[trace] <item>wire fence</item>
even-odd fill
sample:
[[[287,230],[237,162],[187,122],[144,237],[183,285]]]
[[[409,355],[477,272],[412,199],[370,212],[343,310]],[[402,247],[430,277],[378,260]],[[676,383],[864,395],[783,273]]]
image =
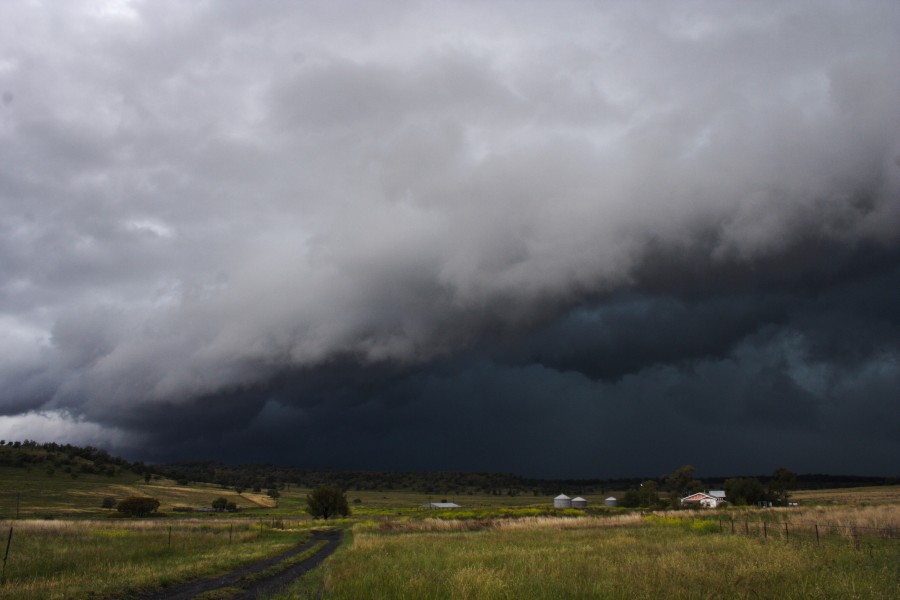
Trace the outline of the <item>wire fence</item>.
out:
[[[875,526],[849,525],[829,523],[793,523],[789,521],[775,521],[744,519],[727,519],[719,518],[718,523],[718,531],[723,534],[748,536],[766,540],[821,546],[826,544],[847,543],[859,550],[866,546],[900,542],[900,526]]]

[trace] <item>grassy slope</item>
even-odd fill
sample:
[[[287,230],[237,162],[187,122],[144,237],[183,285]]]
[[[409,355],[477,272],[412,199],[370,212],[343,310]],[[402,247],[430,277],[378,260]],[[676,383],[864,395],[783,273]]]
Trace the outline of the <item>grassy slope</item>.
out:
[[[19,493],[19,512],[21,517],[99,517],[115,512],[99,508],[104,497],[119,499],[130,495],[151,496],[161,501],[160,512],[170,513],[175,506],[207,507],[219,496],[235,502],[242,510],[242,516],[303,517],[308,489],[291,486],[284,490],[277,502],[265,495],[246,491],[241,494],[210,484],[179,485],[168,479],[153,479],[147,484],[141,476],[125,470],[114,476],[78,473],[76,478],[57,469],[50,476],[45,465],[40,464],[27,468],[0,466],[0,518],[12,518],[16,511],[16,498]],[[464,510],[506,507],[552,507],[552,497],[522,495],[513,497],[481,494],[455,496],[451,495],[436,495],[394,490],[390,491],[349,491],[347,495],[351,510],[360,516],[418,515],[427,514],[422,508],[423,504],[445,500],[459,503]],[[592,506],[601,506],[604,496],[586,496]]]
[[[51,475],[47,474],[46,469],[34,467],[30,469],[0,466],[0,518],[11,518],[15,516],[17,497],[20,517],[94,517],[106,515],[112,512],[101,508],[102,498],[111,497],[119,499],[129,496],[152,496],[161,501],[160,512],[170,512],[174,506],[208,507],[218,496],[233,501],[242,509],[267,509],[275,506],[275,502],[266,495],[246,492],[240,495],[231,490],[222,490],[216,486],[199,484],[180,486],[169,480],[159,479],[145,483],[143,478],[126,470],[114,476],[79,473],[77,479],[57,470]]]

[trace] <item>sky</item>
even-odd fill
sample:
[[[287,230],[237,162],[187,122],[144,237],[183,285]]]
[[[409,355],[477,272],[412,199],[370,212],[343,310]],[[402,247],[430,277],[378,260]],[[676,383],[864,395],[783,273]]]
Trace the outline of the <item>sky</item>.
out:
[[[347,469],[500,471],[547,478],[657,476],[693,463],[699,475],[764,474],[784,465],[798,472],[898,475],[900,466],[900,4],[893,0],[456,2],[13,0],[0,3],[0,438],[92,444],[146,462],[201,459]]]

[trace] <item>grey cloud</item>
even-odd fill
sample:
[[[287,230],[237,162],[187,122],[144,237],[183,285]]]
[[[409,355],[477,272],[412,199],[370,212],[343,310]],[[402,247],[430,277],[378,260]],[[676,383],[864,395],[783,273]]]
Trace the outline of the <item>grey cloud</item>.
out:
[[[874,339],[890,352],[895,347],[872,318],[854,318],[862,306],[833,296],[865,266],[861,253],[893,257],[900,219],[900,84],[892,58],[900,54],[895,3],[872,1],[851,10],[842,3],[789,2],[724,8],[715,3],[606,3],[454,5],[411,2],[376,10],[359,3],[185,5],[174,2],[108,4],[105,12],[87,1],[41,10],[17,2],[0,7],[0,90],[14,99],[0,108],[0,295],[2,382],[8,391],[0,406],[7,415],[52,408],[111,425],[165,408],[191,409],[225,396],[242,419],[271,418],[263,400],[284,377],[311,377],[340,359],[344,375],[355,369],[429,369],[468,351],[484,353],[511,370],[529,358],[549,373],[570,371],[600,387],[693,361],[722,361],[766,327],[799,329],[811,354],[832,362],[856,352],[852,370],[872,363]],[[775,416],[791,423],[820,410],[776,368],[765,379],[773,405],[757,405],[761,424]],[[285,404],[325,411],[332,392],[316,391]],[[823,327],[828,309],[800,296],[821,291],[839,305],[833,326]],[[877,267],[882,279],[863,277],[872,290],[896,282],[894,273]],[[653,347],[654,330],[677,341]],[[525,348],[496,350],[523,338]],[[893,312],[885,307],[881,317],[895,327]]]

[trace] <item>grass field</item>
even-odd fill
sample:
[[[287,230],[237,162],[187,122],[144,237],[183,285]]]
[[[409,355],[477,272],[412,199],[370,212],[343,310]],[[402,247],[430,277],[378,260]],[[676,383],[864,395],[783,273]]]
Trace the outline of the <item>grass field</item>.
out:
[[[58,471],[50,476],[42,469],[25,469],[0,466],[0,518],[14,518],[17,514],[23,518],[92,518],[109,516],[112,511],[101,509],[104,497],[123,498],[131,495],[156,497],[160,502],[159,512],[171,515],[175,506],[209,507],[216,498],[223,497],[236,503],[242,511],[237,516],[293,518],[303,517],[308,489],[289,486],[276,501],[264,494],[245,491],[240,493],[211,484],[178,485],[175,481],[162,478],[145,483],[142,477],[126,472],[111,477],[97,474],[81,474],[76,478]],[[508,516],[516,516],[514,511],[527,508],[545,510],[552,508],[552,497],[524,495],[510,497],[480,494],[454,496],[434,495],[398,490],[384,491],[348,491],[347,496],[353,514],[363,517],[434,515],[434,511],[421,508],[426,504],[445,500],[455,502],[463,506],[455,512],[444,512],[445,516],[488,516],[491,511],[502,509],[513,512]],[[603,496],[585,496],[593,507],[603,506]]]
[[[0,522],[0,530],[5,546],[7,530],[12,526],[14,534],[5,581],[0,587],[0,597],[27,600],[97,597],[121,598],[127,591],[169,585],[195,577],[223,572],[242,564],[275,554],[296,544],[309,536],[305,530],[273,530],[251,521],[237,522],[184,520],[145,520],[77,520],[28,520]]]
[[[433,495],[403,491],[348,491],[352,517],[328,522],[349,529],[342,548],[324,564],[275,598],[282,600],[305,598],[708,598],[896,598],[900,590],[900,486],[795,492],[800,508],[662,512],[649,516],[628,510],[603,508],[603,496],[590,496],[591,510],[553,510],[551,496]],[[276,501],[263,494],[238,493],[212,485],[179,485],[167,479],[145,479],[127,471],[110,474],[48,474],[44,470],[0,467],[0,543],[11,526],[15,530],[5,584],[0,585],[0,598],[116,598],[130,590],[155,587],[227,570],[277,553],[303,539],[317,523],[304,513],[306,489],[287,487]],[[131,494],[159,498],[161,516],[138,521],[99,507],[104,497],[122,498]],[[174,506],[208,507],[220,495],[242,508],[233,514],[172,512]],[[460,503],[461,509],[439,511],[422,508],[425,503],[446,500]]]
[[[837,537],[820,546],[798,545],[775,536],[769,539],[719,533],[714,520],[678,522],[675,518],[647,519],[635,517],[566,519],[554,518],[519,519],[466,530],[462,522],[421,521],[371,527],[357,526],[347,547],[332,558],[322,569],[278,598],[285,600],[315,597],[321,587],[325,598],[511,599],[516,598],[557,599],[710,598],[856,598],[863,599],[896,598],[900,589],[900,540],[874,540],[861,551]]]
[[[799,490],[792,493],[792,500],[808,505],[871,505],[900,504],[900,486],[873,486],[871,487],[814,490]]]
[[[0,518],[14,518],[17,513],[22,518],[57,518],[102,517],[112,512],[101,508],[102,501],[106,496],[119,499],[129,496],[152,496],[161,501],[160,512],[170,512],[176,506],[209,507],[215,498],[224,497],[229,501],[233,501],[242,509],[256,509],[271,510],[276,506],[276,502],[264,494],[245,492],[241,494],[212,485],[196,484],[181,487],[171,480],[153,479],[147,484],[142,477],[126,472],[111,477],[97,474],[80,474],[76,479],[59,472],[51,476],[42,471],[5,467],[0,467]]]

